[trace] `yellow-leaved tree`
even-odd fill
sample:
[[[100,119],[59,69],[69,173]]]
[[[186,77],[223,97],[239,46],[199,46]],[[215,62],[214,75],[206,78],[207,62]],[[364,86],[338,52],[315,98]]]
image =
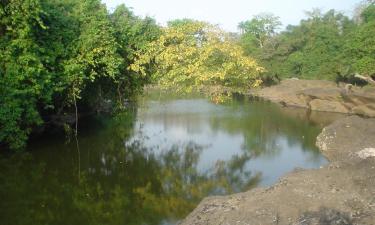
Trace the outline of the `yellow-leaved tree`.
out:
[[[242,49],[230,35],[216,26],[203,22],[185,19],[170,22],[163,32],[159,39],[150,43],[144,50],[137,52],[137,59],[134,64],[130,65],[129,69],[138,72],[146,77],[150,75],[152,80],[163,88],[170,88],[176,91],[182,91],[187,92],[204,87],[209,87],[222,92],[227,89],[234,90],[237,92],[241,92],[251,87],[255,87],[261,84],[260,74],[263,70],[254,59],[245,56]]]

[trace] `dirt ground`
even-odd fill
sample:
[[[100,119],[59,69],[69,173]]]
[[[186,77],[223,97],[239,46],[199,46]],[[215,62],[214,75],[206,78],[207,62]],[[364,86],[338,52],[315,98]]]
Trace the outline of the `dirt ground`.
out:
[[[268,188],[258,188],[247,192],[221,197],[210,197],[203,200],[199,205],[181,224],[186,225],[281,225],[362,225],[375,225],[375,119],[366,119],[355,116],[349,116],[335,122],[323,129],[322,133],[317,137],[317,145],[330,162],[327,166],[319,169],[311,170],[297,169],[283,177],[274,185]]]

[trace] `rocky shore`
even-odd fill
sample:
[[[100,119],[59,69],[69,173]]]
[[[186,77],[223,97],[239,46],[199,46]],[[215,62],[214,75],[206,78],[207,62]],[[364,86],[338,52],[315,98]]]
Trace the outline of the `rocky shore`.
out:
[[[283,225],[375,225],[375,119],[362,117],[375,117],[375,89],[367,87],[363,88],[353,87],[350,91],[329,81],[317,81],[295,80],[284,80],[278,85],[250,92],[249,95],[269,100],[287,107],[296,107],[305,108],[312,111],[320,111],[340,113],[351,115],[338,120],[325,128],[317,138],[316,144],[329,161],[328,165],[319,169],[311,170],[297,169],[281,178],[277,184],[267,188],[257,188],[249,191],[228,196],[215,196],[204,199],[199,205],[180,225],[184,225]]]
[[[330,81],[310,80],[305,80],[287,79],[289,80],[284,80],[278,85],[256,90],[249,91],[249,95],[262,98],[289,107],[299,107],[308,109],[314,111],[334,112],[338,113],[353,114],[369,117],[375,117],[375,88],[371,87],[353,87],[349,90],[345,89],[345,85],[338,85],[335,83]]]

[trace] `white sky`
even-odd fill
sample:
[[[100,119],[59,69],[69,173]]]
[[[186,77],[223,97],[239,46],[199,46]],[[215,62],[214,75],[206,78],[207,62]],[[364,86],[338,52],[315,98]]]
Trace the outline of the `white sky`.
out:
[[[206,21],[214,24],[218,24],[227,31],[237,31],[237,26],[239,22],[250,19],[254,15],[264,12],[269,12],[279,16],[284,26],[290,24],[297,25],[301,19],[305,18],[304,12],[316,8],[320,8],[324,10],[334,9],[343,12],[350,17],[354,8],[361,0],[229,0],[221,0],[217,1],[213,0],[101,0],[106,4],[109,9],[112,9],[123,2],[128,7],[132,8],[136,15],[144,16],[148,15],[156,19],[158,23],[163,25],[169,20],[181,18],[189,18]]]

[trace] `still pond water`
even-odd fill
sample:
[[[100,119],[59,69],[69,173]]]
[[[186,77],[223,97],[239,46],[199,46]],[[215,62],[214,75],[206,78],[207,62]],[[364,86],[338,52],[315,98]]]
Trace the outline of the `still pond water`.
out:
[[[281,176],[297,167],[308,168],[318,168],[327,162],[315,146],[315,139],[322,127],[331,121],[335,116],[331,114],[311,114],[295,109],[283,109],[270,103],[245,99],[237,99],[222,105],[216,105],[205,99],[198,96],[177,98],[166,95],[150,95],[140,98],[137,107],[114,118],[96,118],[81,122],[78,151],[74,140],[69,141],[64,135],[47,136],[31,142],[27,152],[0,156],[0,224],[9,225],[17,224],[86,225],[105,224],[144,225],[175,224],[193,210],[204,196],[228,194],[248,190],[254,187],[271,185],[277,181]]]

